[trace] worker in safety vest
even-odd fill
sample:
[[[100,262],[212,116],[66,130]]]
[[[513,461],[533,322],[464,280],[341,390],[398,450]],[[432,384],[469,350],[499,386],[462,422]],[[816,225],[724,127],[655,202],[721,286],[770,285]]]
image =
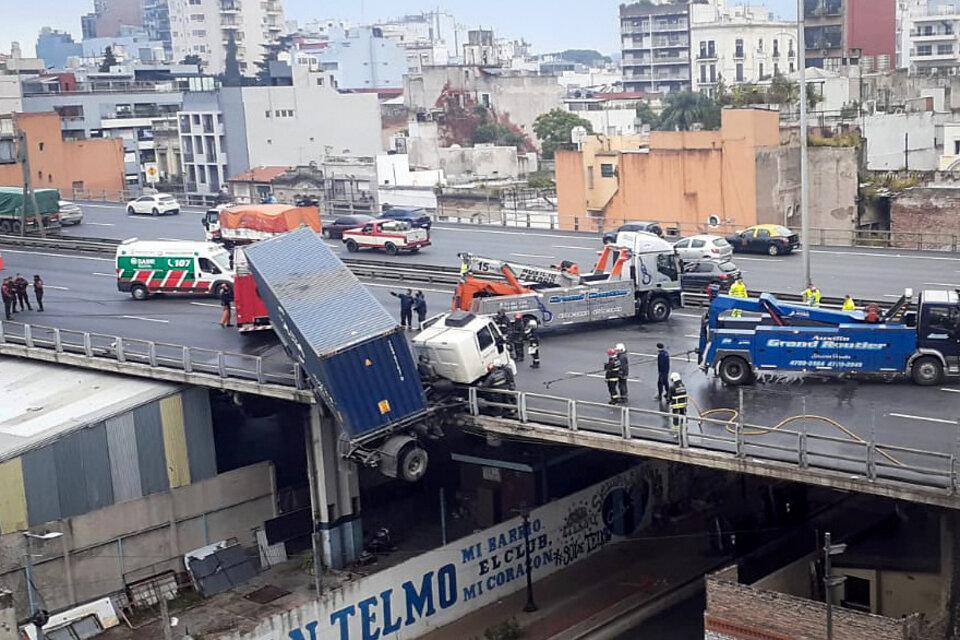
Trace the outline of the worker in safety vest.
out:
[[[730,296],[744,299],[748,297],[747,289],[741,277],[738,277],[731,286],[728,292]],[[742,316],[742,312],[738,309],[734,309],[731,315],[738,318]]]
[[[688,395],[679,373],[674,372],[670,374],[670,384],[669,393],[670,411],[672,415],[672,428],[679,429],[683,420],[686,418],[688,401]]]
[[[816,307],[820,307],[821,294],[818,288],[811,283],[807,287],[802,294],[803,303],[809,306]]]
[[[621,396],[619,388],[619,382],[621,375],[621,364],[616,348],[610,348],[607,352],[608,359],[604,365],[604,376],[610,397],[609,404],[619,404],[621,401]]]
[[[528,345],[528,352],[532,359],[531,368],[535,369],[540,368],[540,340],[537,331],[538,324],[536,320],[531,319],[526,322],[525,339]]]
[[[842,306],[842,310],[847,311],[851,311],[856,310],[856,303],[849,294],[846,294]]]

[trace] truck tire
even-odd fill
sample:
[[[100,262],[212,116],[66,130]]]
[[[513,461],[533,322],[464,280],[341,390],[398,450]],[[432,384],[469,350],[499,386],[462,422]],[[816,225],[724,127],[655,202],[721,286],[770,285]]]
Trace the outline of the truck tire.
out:
[[[393,256],[397,255],[398,251],[397,247],[394,243],[388,242],[384,245],[385,252],[389,255]]]
[[[398,457],[397,463],[398,467],[398,477],[407,482],[417,482],[425,475],[428,465],[429,457],[426,451],[414,443],[410,443],[401,452]]]
[[[134,300],[140,301],[145,300],[149,297],[149,293],[147,289],[144,285],[140,284],[135,284],[131,286],[130,293]]]
[[[943,366],[939,359],[933,356],[921,356],[912,363],[911,372],[914,383],[921,386],[929,386],[941,384],[944,376]]]
[[[750,383],[752,377],[752,372],[750,367],[746,360],[739,356],[725,356],[721,362],[719,368],[719,376],[724,383],[733,386],[739,386]]]
[[[349,239],[345,242],[347,250],[351,253],[356,253],[359,249],[359,245],[353,239]]]
[[[659,296],[651,299],[647,305],[646,314],[646,320],[649,322],[662,322],[667,320],[670,316],[672,309],[669,299]]]

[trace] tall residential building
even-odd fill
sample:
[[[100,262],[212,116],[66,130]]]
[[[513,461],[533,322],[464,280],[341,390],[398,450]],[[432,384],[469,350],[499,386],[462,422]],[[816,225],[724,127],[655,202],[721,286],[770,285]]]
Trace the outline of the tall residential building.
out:
[[[669,92],[690,89],[690,34],[689,5],[685,2],[655,4],[645,1],[620,6],[621,38],[622,42],[624,90],[631,91]]]
[[[714,0],[706,4],[691,5],[691,81],[693,89],[711,94],[721,80],[728,87],[738,84],[765,82],[780,74],[785,75],[796,71],[798,62],[797,23],[778,20],[767,10],[760,6],[740,5],[726,9],[723,0]]]
[[[231,32],[237,45],[237,55],[241,73],[252,76],[257,70],[256,63],[262,60],[265,46],[276,40],[284,32],[284,20],[281,0],[146,0],[144,11],[146,27],[151,39],[161,41],[174,61],[180,61],[190,55],[200,56],[205,72],[216,74],[224,71],[227,43]]]
[[[144,23],[143,0],[94,0],[94,11],[82,17],[83,38],[110,37],[121,35],[124,27],[142,27]]]
[[[61,68],[65,66],[68,58],[82,56],[83,52],[82,45],[73,41],[71,34],[43,26],[38,36],[36,47],[36,54],[38,58],[43,59],[47,68]]]
[[[922,74],[943,73],[957,74],[960,69],[960,2],[954,1],[929,2],[914,0],[902,11],[900,18],[900,34],[898,58],[898,67],[908,69],[912,73]]]
[[[870,70],[881,70],[892,68],[896,61],[897,37],[897,0],[804,0],[804,19],[807,66],[834,69],[861,61]]]

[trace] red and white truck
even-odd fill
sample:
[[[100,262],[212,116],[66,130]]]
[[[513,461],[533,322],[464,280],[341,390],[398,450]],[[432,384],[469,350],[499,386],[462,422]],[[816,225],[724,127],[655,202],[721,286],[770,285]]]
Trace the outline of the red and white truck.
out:
[[[417,253],[421,248],[431,244],[428,230],[419,227],[415,228],[405,221],[387,220],[374,220],[360,227],[343,231],[343,242],[352,254],[362,249],[381,249],[389,255],[395,255],[401,252]]]
[[[228,249],[266,239],[306,226],[318,233],[322,231],[319,209],[315,207],[300,207],[276,204],[239,205],[221,206],[208,210],[203,220],[206,240],[221,243]]]
[[[236,248],[233,255],[234,267],[234,298],[236,317],[236,325],[240,333],[245,333],[272,329],[267,308],[257,292],[255,279],[249,269],[243,249]]]

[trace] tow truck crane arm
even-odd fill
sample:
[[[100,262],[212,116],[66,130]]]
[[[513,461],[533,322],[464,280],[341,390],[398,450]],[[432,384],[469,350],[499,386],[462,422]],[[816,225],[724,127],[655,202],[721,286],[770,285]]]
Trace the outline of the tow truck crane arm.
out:
[[[459,255],[468,272],[483,274],[499,274],[506,278],[508,282],[532,283],[551,286],[572,286],[580,283],[579,267],[573,263],[569,263],[563,268],[553,268],[505,261],[478,256],[468,253],[463,253]]]

